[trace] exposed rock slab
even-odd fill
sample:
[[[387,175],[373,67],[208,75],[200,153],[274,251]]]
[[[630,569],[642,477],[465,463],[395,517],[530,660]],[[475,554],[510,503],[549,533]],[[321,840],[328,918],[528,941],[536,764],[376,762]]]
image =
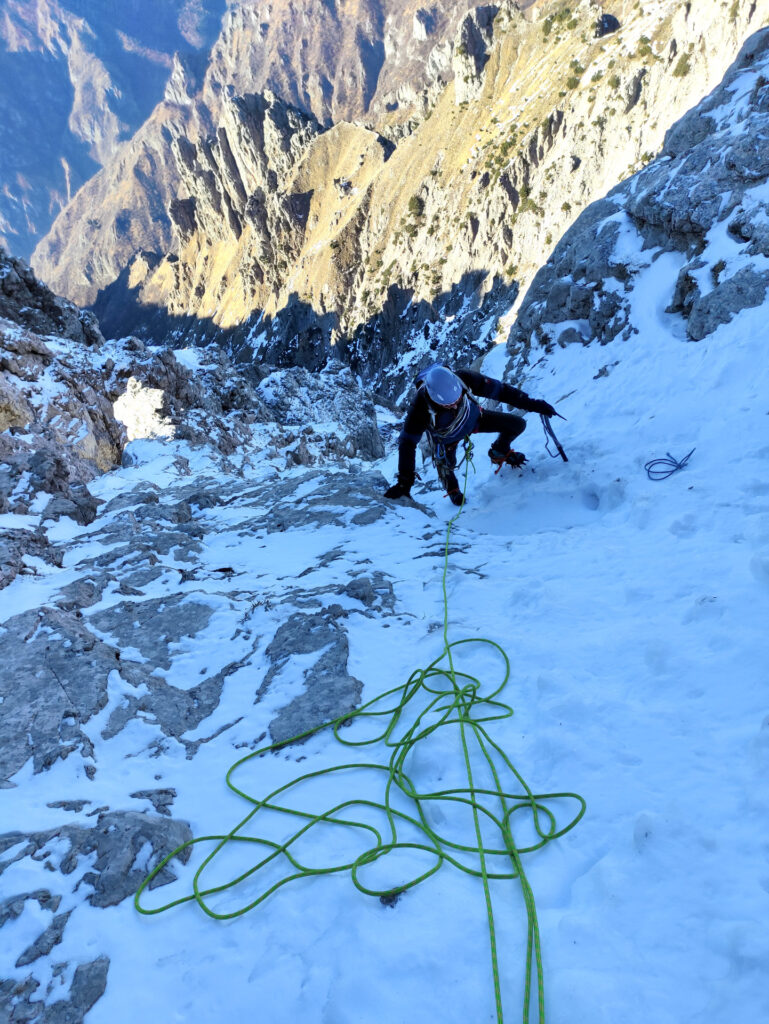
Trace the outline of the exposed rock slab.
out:
[[[30,856],[42,857],[52,840],[60,840],[67,844],[67,850],[60,861],[59,870],[65,875],[71,875],[80,865],[81,859],[88,858],[89,866],[82,878],[91,890],[88,901],[94,907],[114,906],[134,893],[151,868],[177,847],[191,838],[191,831],[186,823],[167,818],[130,811],[111,811],[99,814],[95,826],[65,825],[60,828],[34,833],[11,832],[0,835],[0,855],[11,854],[0,863],[0,874],[22,858]],[[156,878],[158,886],[166,883],[176,877],[168,866]],[[137,864],[137,858],[146,845],[150,848],[149,869],[145,863]],[[183,863],[189,858],[189,852],[180,855]]]

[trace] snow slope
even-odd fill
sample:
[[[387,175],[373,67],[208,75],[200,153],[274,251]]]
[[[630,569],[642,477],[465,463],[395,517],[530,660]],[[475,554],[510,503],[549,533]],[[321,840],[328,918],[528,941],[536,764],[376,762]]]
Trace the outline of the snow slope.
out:
[[[769,608],[769,375],[766,358],[766,307],[748,310],[698,344],[685,342],[679,320],[663,312],[680,257],[666,254],[643,271],[633,295],[639,334],[606,347],[571,346],[536,361],[526,388],[557,403],[568,422],[556,421],[569,464],[547,458],[534,420],[522,440],[531,460],[524,470],[493,476],[479,442],[466,507],[455,528],[448,583],[451,639],[485,635],[506,646],[514,667],[505,695],[517,712],[493,732],[535,791],[577,790],[589,808],[577,828],[527,863],[543,934],[548,1021],[717,1022],[768,1018],[769,910],[767,635]],[[388,908],[358,892],[346,877],[311,879],[289,885],[244,918],[220,924],[189,905],[150,919],[137,915],[129,899],[109,909],[89,907],[76,887],[88,865],[67,876],[46,870],[42,856],[12,863],[1,877],[3,895],[57,884],[62,911],[73,910],[61,943],[31,968],[53,1004],[63,982],[52,965],[109,955],[107,990],[88,1015],[89,1024],[145,1019],[217,1021],[241,1015],[274,1023],[494,1020],[486,918],[480,883],[448,867]],[[450,511],[428,470],[416,505],[393,504],[371,525],[307,525],[284,533],[242,532],[243,523],[261,514],[248,500],[201,512],[211,530],[198,564],[200,581],[178,588],[167,573],[144,589],[142,600],[182,591],[207,596],[217,609],[203,633],[184,641],[171,670],[181,688],[202,667],[234,657],[231,638],[238,622],[268,640],[278,620],[256,601],[261,579],[296,581],[321,593],[366,560],[393,581],[395,609],[365,618],[350,599],[348,672],[362,681],[366,701],[440,654],[442,538]],[[26,766],[0,796],[6,829],[52,829],[63,813],[46,805],[63,795],[92,802],[66,820],[83,820],[91,807],[126,805],[129,793],[159,784],[177,789],[173,816],[190,822],[194,835],[227,832],[246,812],[224,785],[225,769],[264,733],[273,714],[302,689],[302,657],[287,664],[258,705],[252,702],[267,663],[263,651],[226,680],[219,708],[197,731],[201,736],[236,721],[188,760],[182,744],[162,740],[153,722],[137,720],[109,740],[101,736],[109,708],[88,725],[100,771],[91,782],[74,756],[35,776]],[[505,1013],[515,1020],[522,1000],[525,912],[517,883],[493,883]],[[258,760],[248,770],[248,792],[264,794],[296,773],[342,762],[347,755],[327,733]],[[88,538],[99,522],[79,533],[61,571],[17,579],[4,595],[4,615],[44,603],[101,544]],[[143,442],[134,446],[141,464],[101,478],[102,498],[145,480],[168,491],[180,474],[165,444]],[[30,904],[2,929],[4,949],[20,952],[50,921],[50,911]],[[444,748],[411,767],[417,781],[427,784],[453,771],[460,751]],[[642,464],[669,451],[679,457],[696,448],[687,468],[664,482],[649,481]],[[173,885],[150,894],[155,903],[189,891],[195,856]],[[324,492],[325,481],[298,469],[305,496]],[[211,571],[225,563],[244,573],[214,587]],[[109,701],[118,704],[127,685],[116,672]],[[178,444],[196,471],[205,455]],[[359,779],[353,792],[369,795],[377,780]],[[502,348],[488,359],[486,371],[501,371]],[[120,599],[114,591],[88,612],[89,616]],[[3,973],[19,980],[30,972],[23,966]],[[494,673],[498,667],[482,657],[479,672]],[[395,454],[382,467],[392,476]]]

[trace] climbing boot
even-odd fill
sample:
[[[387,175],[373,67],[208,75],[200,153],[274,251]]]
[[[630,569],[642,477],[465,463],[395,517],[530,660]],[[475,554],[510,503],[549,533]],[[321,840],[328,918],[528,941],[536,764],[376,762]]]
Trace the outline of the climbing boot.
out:
[[[497,467],[494,473],[499,473],[503,465],[509,465],[512,469],[520,468],[526,461],[526,457],[524,454],[511,449],[506,452],[501,452],[492,447],[488,453],[492,464]]]
[[[447,495],[455,505],[460,506],[463,500],[461,491],[455,474],[452,469],[445,465],[438,465],[438,474],[440,481],[446,490]]]
[[[462,494],[458,479],[451,469],[442,466],[442,472],[438,470],[438,475],[442,484],[445,488],[446,495],[451,498],[455,505],[462,505]]]

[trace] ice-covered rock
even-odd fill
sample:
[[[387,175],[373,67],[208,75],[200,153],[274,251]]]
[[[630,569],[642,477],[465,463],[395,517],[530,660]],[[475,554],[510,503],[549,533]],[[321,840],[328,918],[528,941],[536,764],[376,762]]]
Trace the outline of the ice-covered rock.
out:
[[[276,370],[262,380],[257,391],[268,406],[277,421],[287,427],[308,431],[309,438],[314,439],[330,454],[359,458],[369,461],[383,457],[384,448],[377,426],[374,404],[370,394],[362,389],[349,369],[341,363],[333,362],[322,373],[314,374],[301,367]]]

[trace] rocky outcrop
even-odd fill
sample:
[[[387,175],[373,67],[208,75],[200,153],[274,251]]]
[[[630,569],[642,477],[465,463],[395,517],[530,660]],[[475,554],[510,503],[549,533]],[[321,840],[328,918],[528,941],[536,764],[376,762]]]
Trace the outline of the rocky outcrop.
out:
[[[766,190],[769,179],[769,151],[760,141],[769,134],[769,30],[764,29],[749,39],[720,87],[669,130],[660,157],[581,216],[536,277],[522,305],[508,344],[513,357],[524,362],[532,343],[607,342],[632,330],[630,313],[635,278],[640,270],[663,252],[681,253],[683,266],[669,286],[667,314],[682,316],[688,338],[700,341],[743,309],[764,303],[769,285],[769,233],[766,228],[769,211]],[[641,236],[647,259],[641,263],[625,240],[627,231]]]
[[[32,861],[43,861],[52,873],[73,879],[76,888],[82,885],[88,892],[88,902],[94,907],[112,907],[133,894],[145,876],[148,862],[154,865],[178,846],[192,837],[187,823],[133,811],[101,812],[95,823],[87,825],[66,825],[40,832],[7,832],[0,835],[0,873],[12,875],[14,865]],[[55,915],[30,945],[20,952],[15,962],[16,971],[35,963],[35,974],[46,969],[41,963],[53,952],[58,962],[45,990],[32,972],[21,981],[0,977],[0,1009],[8,1021],[66,1021],[70,1024],[81,1024],[88,1012],[101,997],[106,989],[110,959],[105,955],[74,965],[63,959],[57,948],[64,938],[74,908],[55,914],[63,899],[47,890],[15,893],[0,904],[0,929],[7,921],[23,915],[27,902],[36,901],[41,910]],[[161,886],[175,879],[176,874],[168,867],[156,879]],[[71,978],[66,993],[61,992],[67,974]],[[10,973],[11,965],[8,961],[1,970]],[[187,851],[179,857],[183,863],[190,856]]]
[[[55,990],[54,985],[50,984],[41,998],[36,998],[40,984],[31,974],[23,983],[16,983],[9,979],[0,981],[0,1007],[7,1012],[9,1020],[54,1022],[64,1020],[69,1024],[82,1024],[86,1015],[105,992],[110,961],[108,957],[102,956],[92,961],[78,964],[75,968],[70,989],[65,999],[58,999],[47,1006],[47,999]],[[59,978],[71,966],[68,962],[60,963]]]
[[[79,309],[71,302],[56,295],[36,278],[30,267],[21,260],[12,257],[0,247],[0,317],[19,326],[29,333],[40,335],[54,334],[73,341],[98,347],[104,340],[99,329],[98,322],[92,313]]]
[[[95,520],[97,505],[87,486],[93,479],[123,462],[126,441],[148,437],[165,437],[213,447],[225,462],[236,450],[276,445],[289,465],[334,462],[349,458],[376,459],[383,453],[374,406],[347,369],[338,363],[318,378],[301,369],[277,373],[267,365],[236,373],[223,350],[178,352],[148,347],[136,337],[105,343],[92,315],[53,295],[22,262],[0,253],[0,436],[0,512],[21,515],[43,512],[45,521],[67,516],[84,525]],[[33,571],[35,557],[48,562],[53,556],[39,530],[26,531],[21,524],[3,537],[4,562],[0,582],[5,587],[19,571]]]
[[[5,319],[0,319],[0,450],[4,468],[0,476],[0,511],[25,514],[45,493],[52,496],[51,515],[72,514],[81,522],[91,521],[94,514],[93,502],[88,493],[87,484],[96,475],[119,464],[125,435],[121,425],[115,420],[111,404],[104,392],[104,376],[88,356],[68,358],[69,354],[58,349],[56,336],[44,338]],[[68,324],[80,326],[76,318]]]
[[[157,863],[169,852],[192,836],[188,824],[135,812],[101,813],[92,827],[66,825],[61,828],[31,834],[7,833],[0,835],[0,851],[13,850],[12,857],[4,862],[3,869],[27,856],[45,856],[46,848],[55,840],[65,842],[69,846],[61,861],[62,873],[70,874],[79,868],[81,859],[93,856],[92,867],[82,878],[91,890],[88,901],[94,907],[115,906],[134,892],[145,876],[144,867],[135,864],[145,842],[150,848],[152,862]],[[173,873],[169,871],[161,883],[173,879]]]
[[[371,396],[361,389],[348,367],[334,361],[322,373],[314,375],[299,366],[275,371],[263,379],[258,388],[258,394],[267,404],[273,417],[284,427],[298,431],[305,442],[303,448],[292,456],[292,461],[310,465],[319,460],[311,451],[321,446],[327,457],[335,453],[340,457],[355,458],[371,461],[384,457],[384,446],[377,426],[375,409]]]
[[[489,59],[489,52],[494,39],[494,20],[499,12],[499,7],[489,5],[476,8],[464,18],[459,27],[454,45],[453,58],[453,66],[455,82],[455,102],[459,105],[466,103],[477,96],[483,84],[483,72]]]

